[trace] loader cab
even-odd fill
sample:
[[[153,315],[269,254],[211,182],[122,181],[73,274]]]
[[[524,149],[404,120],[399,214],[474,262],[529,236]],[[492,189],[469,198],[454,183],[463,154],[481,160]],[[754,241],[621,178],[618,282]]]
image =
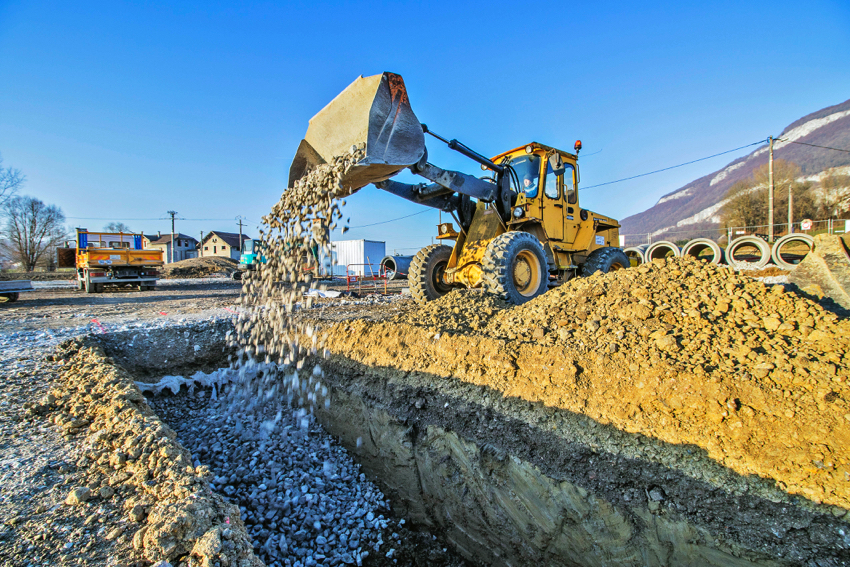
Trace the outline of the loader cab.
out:
[[[518,194],[509,224],[517,228],[537,223],[545,234],[539,234],[541,241],[548,240],[570,243],[574,240],[579,217],[576,156],[544,145],[534,143],[512,150],[493,159],[498,163],[510,165],[516,175],[511,175],[511,187]],[[524,187],[529,177],[535,180],[536,191],[528,191]]]

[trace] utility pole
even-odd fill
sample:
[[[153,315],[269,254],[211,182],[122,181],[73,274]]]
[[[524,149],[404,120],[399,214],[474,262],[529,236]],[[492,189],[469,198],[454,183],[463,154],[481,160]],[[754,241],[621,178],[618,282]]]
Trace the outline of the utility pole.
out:
[[[171,216],[171,260],[172,264],[175,260],[174,251],[175,225],[175,217],[178,213],[175,211],[170,211],[166,212]]]
[[[204,232],[202,231],[200,231],[201,239],[199,245],[200,258],[201,257],[203,257],[203,246]]]
[[[793,180],[789,180],[788,197],[788,234],[794,233],[793,226],[793,195],[792,191],[793,185]]]
[[[769,202],[768,221],[769,227],[768,238],[770,243],[774,243],[774,170],[773,147],[773,138],[771,135],[769,138]]]
[[[242,249],[243,247],[242,236],[242,231],[243,223],[241,219],[241,217],[236,217],[240,220],[238,221],[239,227],[239,253],[241,258]]]

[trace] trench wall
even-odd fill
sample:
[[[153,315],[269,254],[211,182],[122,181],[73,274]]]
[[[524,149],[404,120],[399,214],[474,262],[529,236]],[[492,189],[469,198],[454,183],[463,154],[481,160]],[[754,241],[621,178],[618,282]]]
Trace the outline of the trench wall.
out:
[[[712,461],[697,446],[671,445],[596,422],[586,416],[502,396],[498,391],[437,376],[366,365],[335,355],[325,366],[332,404],[318,411],[319,420],[358,458],[367,472],[378,478],[396,510],[418,523],[443,530],[451,543],[468,558],[482,565],[664,566],[669,565],[845,565],[850,559],[847,523],[801,499],[787,495],[759,477],[744,477]],[[617,451],[616,447],[634,447],[632,451]],[[691,472],[700,469],[699,479]]]
[[[316,411],[319,419],[380,483],[397,513],[430,529],[440,529],[459,552],[480,565],[524,565],[536,563],[567,566],[644,565],[850,565],[850,523],[829,508],[782,491],[771,481],[752,475],[741,475],[711,459],[706,451],[694,445],[671,443],[602,423],[580,412],[549,407],[453,377],[450,373],[419,372],[401,365],[384,366],[339,349],[322,362],[332,403]],[[224,364],[228,324],[202,324],[144,338],[147,351],[137,352],[118,337],[113,337],[111,354],[135,372],[172,372]],[[173,353],[152,359],[143,352],[157,352],[158,341],[178,339]],[[140,344],[138,335],[130,344]]]

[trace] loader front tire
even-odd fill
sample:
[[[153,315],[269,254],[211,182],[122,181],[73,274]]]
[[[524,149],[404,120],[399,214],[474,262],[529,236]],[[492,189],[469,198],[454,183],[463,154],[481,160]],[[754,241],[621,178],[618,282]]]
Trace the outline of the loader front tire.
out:
[[[503,234],[490,241],[481,263],[483,275],[483,286],[487,292],[493,294],[510,303],[520,305],[544,293],[548,288],[548,267],[542,246],[538,239],[530,233],[519,231],[511,231]]]
[[[444,282],[443,276],[452,252],[452,247],[436,244],[425,247],[418,252],[411,262],[408,275],[410,294],[417,303],[422,304],[438,299],[450,291],[452,287]]]
[[[596,272],[606,273],[631,267],[631,263],[628,257],[622,249],[615,247],[604,247],[593,251],[581,267],[581,275],[584,277],[589,276]]]

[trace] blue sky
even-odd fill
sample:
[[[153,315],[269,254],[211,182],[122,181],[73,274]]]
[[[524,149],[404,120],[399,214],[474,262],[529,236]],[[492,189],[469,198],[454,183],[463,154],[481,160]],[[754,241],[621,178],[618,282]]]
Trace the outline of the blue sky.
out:
[[[201,230],[238,230],[235,217],[245,217],[250,234],[285,188],[289,164],[311,117],[359,75],[393,71],[404,77],[416,115],[438,133],[458,139],[489,156],[533,140],[569,150],[579,137],[585,144],[580,161],[583,185],[592,185],[688,161],[766,138],[803,115],[850,98],[850,4],[845,0],[778,1],[533,3],[465,2],[394,3],[390,2],[169,3],[157,2],[0,2],[0,149],[6,166],[18,167],[29,177],[23,192],[63,208],[70,225],[98,229],[111,220],[127,222],[133,230],[170,231],[169,221],[163,220],[171,209],[187,220],[177,222],[179,231],[198,236]],[[668,172],[581,193],[583,206],[620,219],[652,206],[660,196],[737,158],[736,153]],[[349,232],[345,237],[385,240],[388,248],[409,252],[430,242],[439,213],[431,210],[408,219]],[[349,199],[346,212],[354,227],[412,214],[424,208],[369,187]],[[431,162],[475,174],[477,165],[428,140]]]

